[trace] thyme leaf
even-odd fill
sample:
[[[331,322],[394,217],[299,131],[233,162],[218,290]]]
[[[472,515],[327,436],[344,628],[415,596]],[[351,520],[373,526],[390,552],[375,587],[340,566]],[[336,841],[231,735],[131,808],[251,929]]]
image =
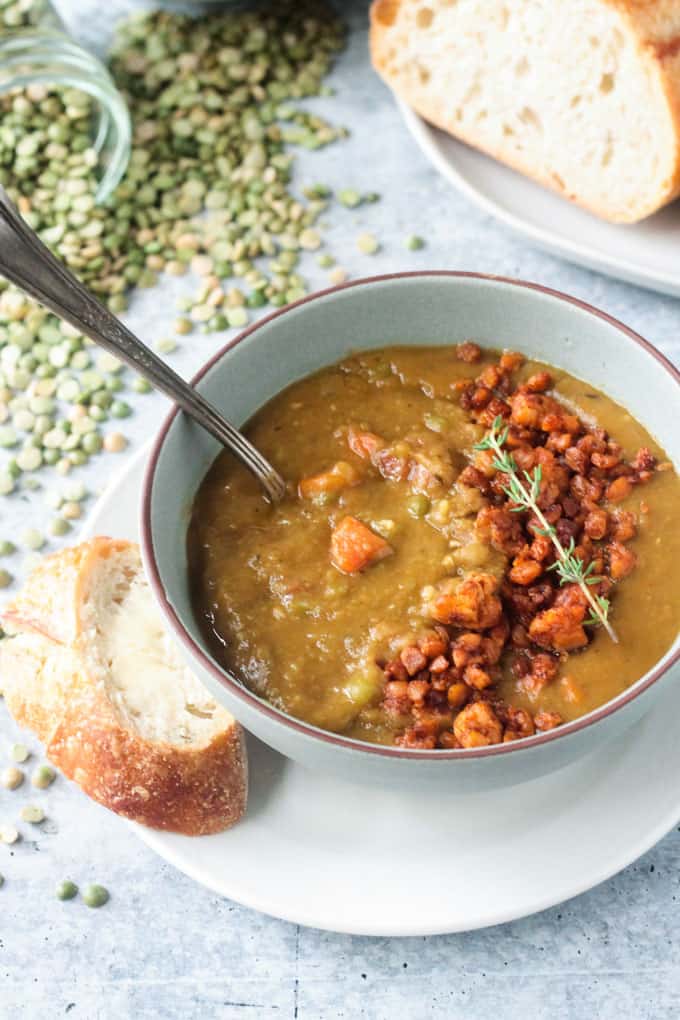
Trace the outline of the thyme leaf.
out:
[[[586,564],[575,552],[573,536],[566,547],[560,542],[556,530],[547,520],[538,505],[542,477],[541,466],[537,465],[531,472],[525,470],[520,474],[512,454],[503,448],[509,433],[509,427],[505,426],[501,417],[497,415],[490,430],[480,442],[474,445],[474,450],[493,452],[492,467],[508,477],[502,490],[514,505],[509,508],[512,512],[530,511],[538,520],[541,528],[535,529],[537,533],[549,537],[557,553],[557,559],[547,570],[556,572],[561,585],[572,583],[578,585],[588,600],[591,612],[583,624],[594,626],[602,625],[614,643],[618,643],[617,636],[608,620],[610,604],[609,600],[590,591],[590,587],[599,583],[603,578],[594,574],[594,563]]]

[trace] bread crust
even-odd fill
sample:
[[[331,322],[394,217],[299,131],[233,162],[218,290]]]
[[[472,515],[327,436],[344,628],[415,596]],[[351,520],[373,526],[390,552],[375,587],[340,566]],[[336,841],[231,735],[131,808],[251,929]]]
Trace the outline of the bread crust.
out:
[[[665,195],[660,197],[659,203],[644,216],[649,215],[670,202],[680,195],[680,3],[676,0],[603,0],[606,4],[616,9],[627,23],[638,40],[639,47],[651,62],[657,66],[662,89],[668,104],[675,130],[674,172],[669,180]]]
[[[189,836],[212,834],[228,829],[241,818],[245,810],[247,790],[246,753],[242,729],[235,721],[228,730],[217,735],[208,746],[195,750],[145,741],[115,722],[97,696],[69,707],[46,747],[48,757],[69,778],[73,779],[87,795],[109,809],[139,823],[157,829],[182,833]]]
[[[80,601],[90,573],[100,558],[130,549],[132,543],[100,538],[46,558],[3,616],[3,623],[16,634],[0,647],[0,669],[6,703],[18,723],[33,730],[45,745],[48,759],[94,800],[111,810],[143,825],[193,836],[220,832],[234,824],[244,814],[247,798],[247,760],[243,731],[235,719],[205,746],[179,746],[165,742],[148,740],[121,722],[101,680],[97,678],[78,644],[82,628]],[[52,591],[56,585],[61,593],[62,607]],[[42,592],[44,604],[37,597]]]
[[[370,10],[369,47],[373,66],[393,91],[428,122],[520,172],[599,216],[615,222],[634,223],[654,213],[680,195],[680,0],[599,0],[605,5],[615,10],[627,24],[635,39],[641,57],[657,74],[675,131],[673,171],[654,201],[641,206],[632,213],[616,215],[580,197],[568,193],[548,174],[538,171],[531,162],[516,158],[491,146],[482,145],[473,133],[447,117],[444,112],[416,95],[413,90],[390,74],[388,68],[388,54],[392,46],[389,32],[406,0],[373,0]]]
[[[72,645],[83,632],[82,610],[84,601],[84,591],[92,573],[99,561],[131,549],[131,542],[100,536],[44,557],[31,573],[20,592],[3,610],[2,619],[7,630],[11,632],[16,628],[23,631],[30,630],[63,645]]]

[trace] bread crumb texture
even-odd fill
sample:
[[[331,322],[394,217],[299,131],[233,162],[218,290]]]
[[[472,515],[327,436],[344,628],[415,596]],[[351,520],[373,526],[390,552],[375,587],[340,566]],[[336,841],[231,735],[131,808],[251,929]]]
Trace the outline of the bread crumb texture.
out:
[[[674,0],[462,0],[375,0],[371,13],[371,49],[374,66],[393,90],[428,121],[548,186],[569,199],[612,221],[633,222],[646,217],[680,192],[679,132],[680,116],[680,5]]]

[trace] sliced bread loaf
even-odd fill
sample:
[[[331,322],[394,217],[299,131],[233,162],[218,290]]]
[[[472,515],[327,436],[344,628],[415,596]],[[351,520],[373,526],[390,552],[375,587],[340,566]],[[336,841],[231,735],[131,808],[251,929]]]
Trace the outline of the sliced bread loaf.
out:
[[[110,809],[148,826],[193,835],[218,832],[237,822],[245,808],[247,792],[246,756],[242,730],[232,716],[216,703],[179,657],[163,626],[142,571],[138,548],[134,543],[98,538],[44,559],[3,614],[1,622],[11,636],[0,644],[0,684],[9,708],[19,724],[32,728],[45,745],[48,758],[68,777],[76,781],[88,795]]]
[[[428,121],[559,192],[563,196],[614,222],[633,222],[649,215],[680,194],[680,0],[373,0],[370,41],[373,65],[392,89]]]

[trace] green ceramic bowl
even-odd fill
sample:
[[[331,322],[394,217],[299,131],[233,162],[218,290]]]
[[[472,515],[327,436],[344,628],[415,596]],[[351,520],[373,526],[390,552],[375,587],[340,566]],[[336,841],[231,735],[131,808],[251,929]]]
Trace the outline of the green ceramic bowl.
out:
[[[354,350],[396,344],[452,344],[469,338],[488,346],[512,348],[562,368],[596,386],[627,407],[661,443],[677,466],[680,462],[680,431],[677,427],[680,374],[657,350],[622,324],[578,300],[537,285],[468,273],[431,272],[402,274],[358,281],[305,299],[260,321],[215,356],[197,375],[194,385],[237,426],[290,382],[338,360]],[[147,469],[142,502],[142,550],[156,600],[190,664],[212,692],[250,731],[282,753],[311,767],[325,769],[358,781],[410,784],[441,782],[443,786],[474,789],[515,783],[553,770],[592,749],[639,718],[665,684],[680,680],[680,642],[648,673],[618,697],[580,719],[549,732],[507,744],[482,749],[421,751],[370,745],[321,730],[286,715],[252,694],[213,660],[193,613],[189,595],[185,548],[187,523],[195,492],[218,451],[218,444],[177,410],[171,413],[159,432]]]

